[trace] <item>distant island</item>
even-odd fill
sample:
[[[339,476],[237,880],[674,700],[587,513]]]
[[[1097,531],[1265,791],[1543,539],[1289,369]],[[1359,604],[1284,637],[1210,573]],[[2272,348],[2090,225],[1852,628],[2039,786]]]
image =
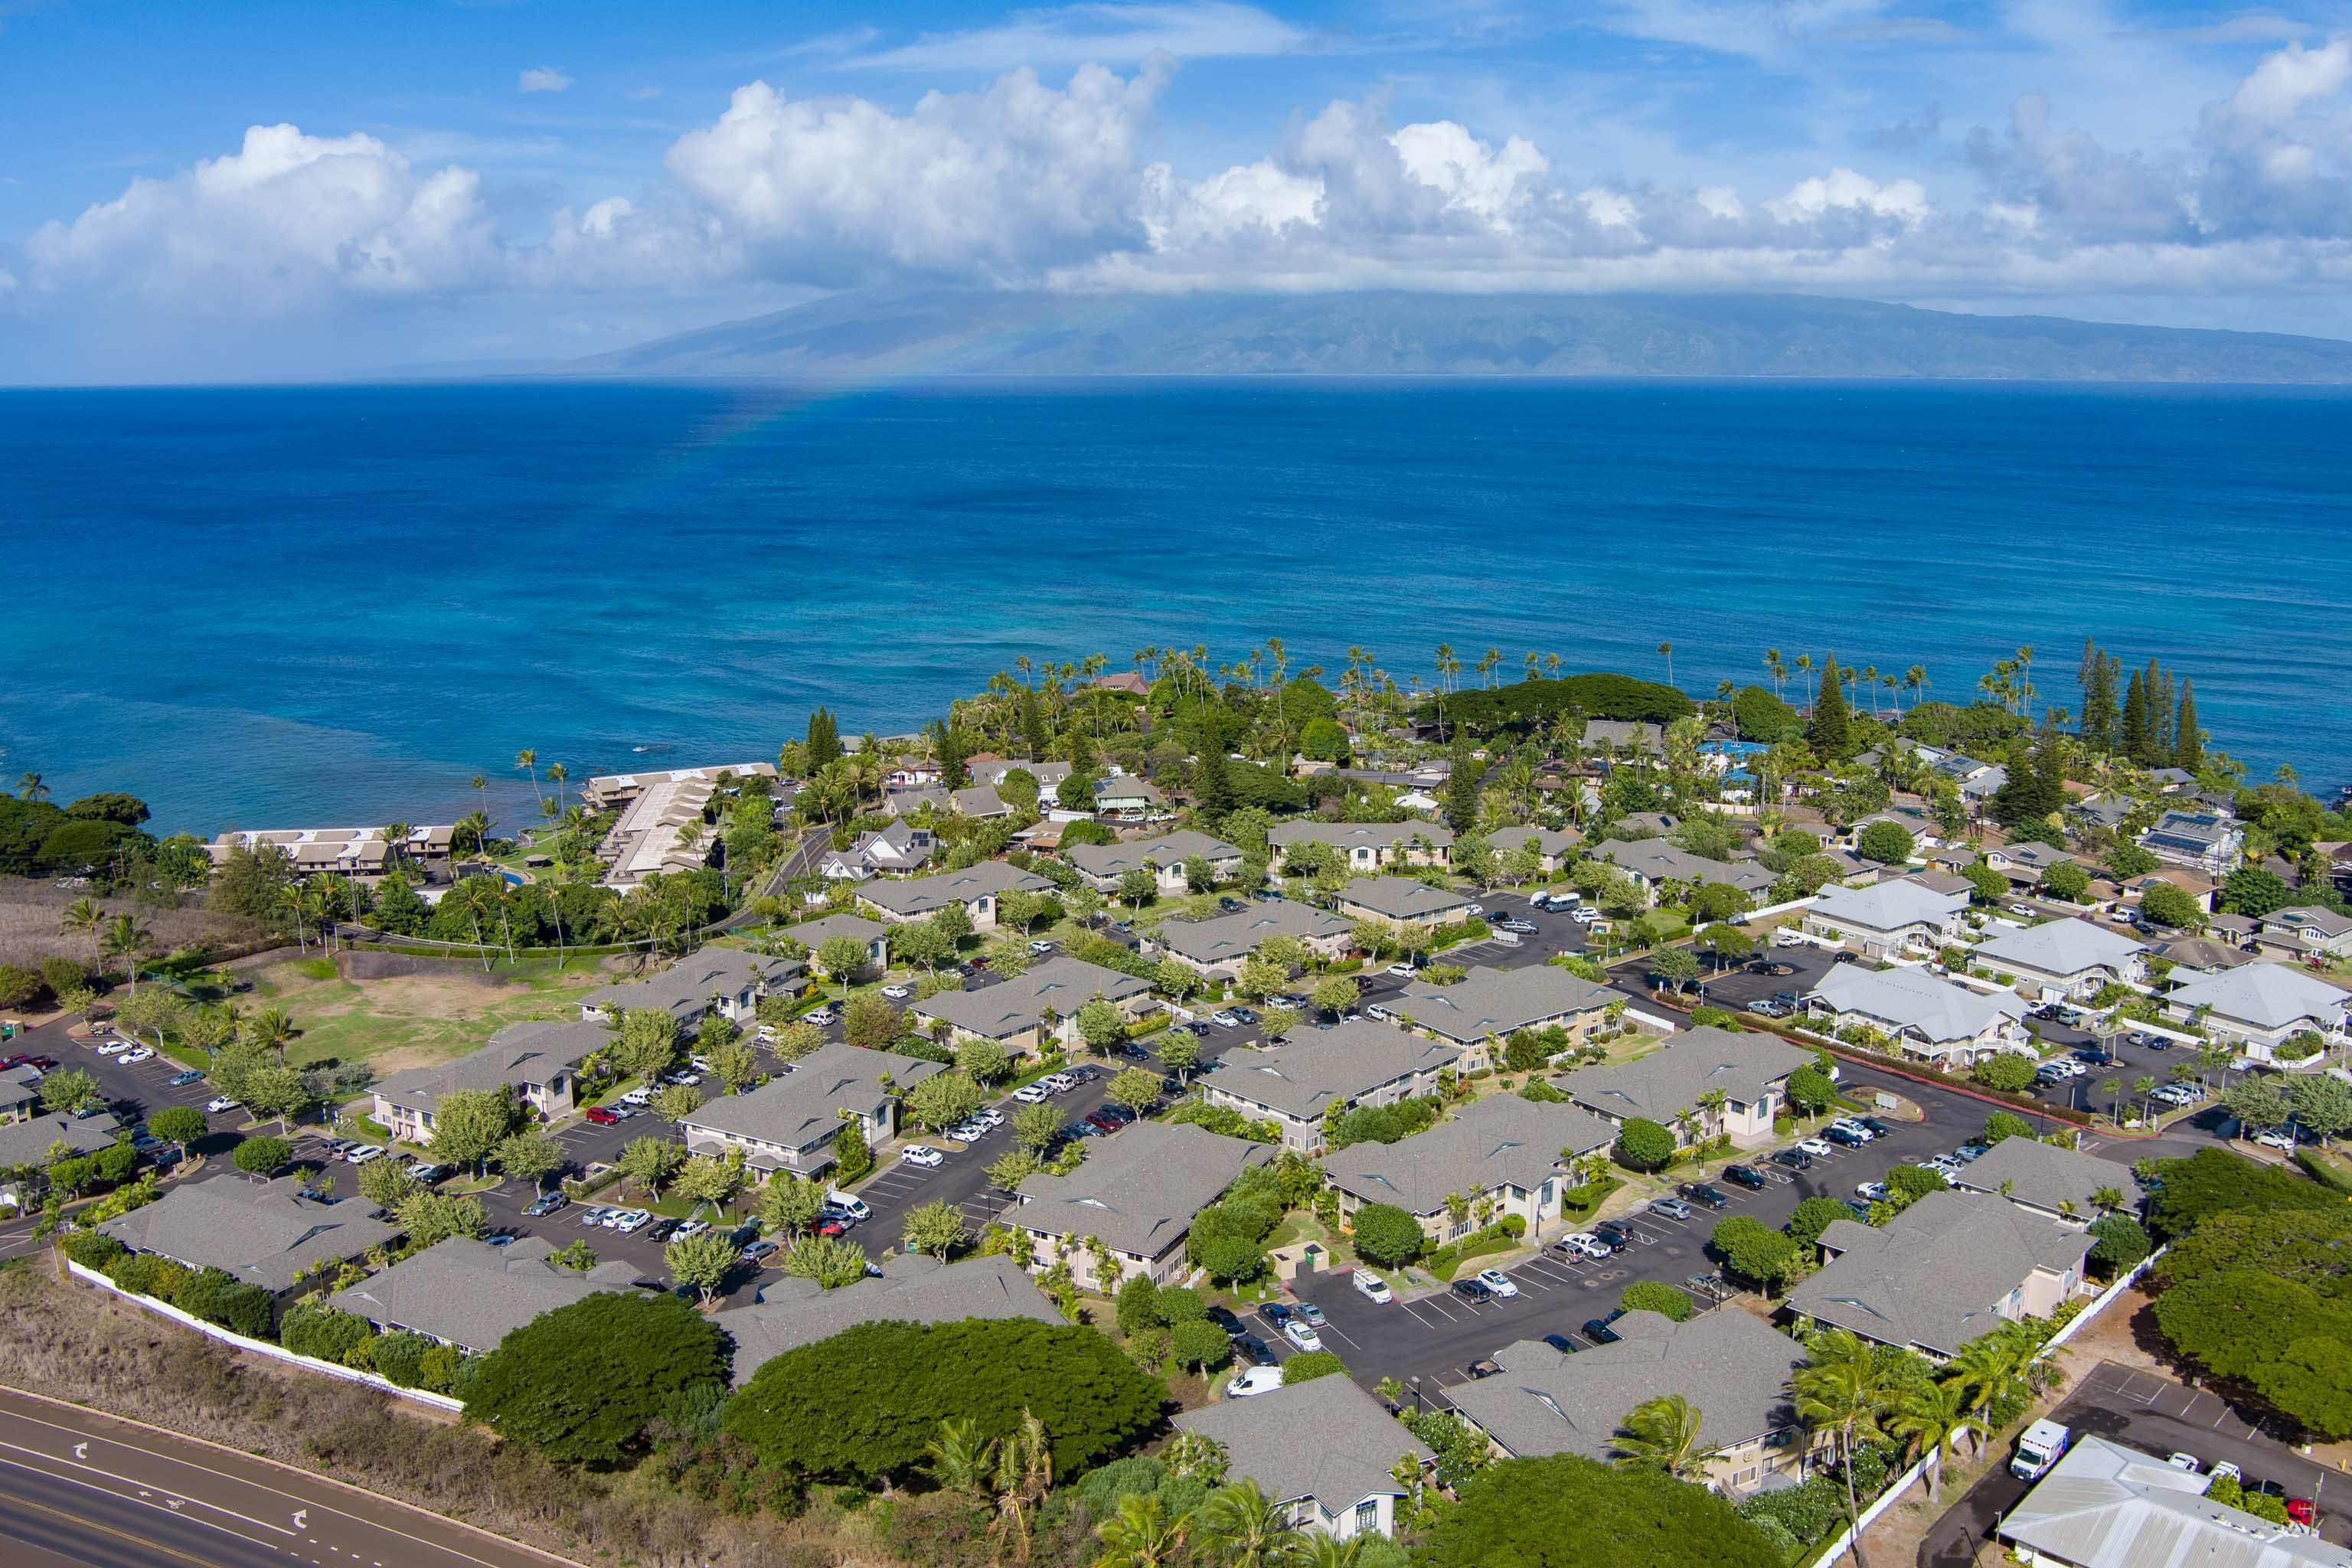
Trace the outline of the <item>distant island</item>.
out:
[[[727,323],[571,363],[564,374],[609,377],[919,378],[929,376],[1249,375],[1456,376],[1533,378],[1685,377],[2344,384],[2352,382],[2352,342],[2287,335],[2096,323],[2050,317],[1972,315],[1866,301],[1778,295],[1444,295],[1374,292],[1308,295],[1073,296],[1026,291],[850,292],[769,315]]]

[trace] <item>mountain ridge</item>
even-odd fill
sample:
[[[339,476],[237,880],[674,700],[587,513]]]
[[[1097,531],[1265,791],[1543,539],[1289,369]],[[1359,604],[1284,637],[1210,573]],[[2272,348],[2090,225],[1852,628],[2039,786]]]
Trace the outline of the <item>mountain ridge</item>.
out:
[[[847,293],[569,363],[562,374],[578,376],[824,380],[974,376],[1351,376],[1576,379],[1644,377],[2312,384],[2352,384],[2352,342],[2284,334],[2102,323],[2044,316],[1980,316],[1875,302],[1798,295],[1429,295],[1390,290],[1313,295],[1083,295],[942,290]]]

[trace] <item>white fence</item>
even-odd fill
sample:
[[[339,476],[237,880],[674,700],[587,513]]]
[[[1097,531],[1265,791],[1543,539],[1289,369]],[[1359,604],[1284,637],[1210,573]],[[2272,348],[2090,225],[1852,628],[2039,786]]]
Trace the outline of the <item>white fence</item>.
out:
[[[247,1337],[199,1319],[168,1303],[121,1288],[101,1273],[68,1259],[68,1267],[74,1277],[142,1308],[171,1319],[196,1331],[238,1350],[262,1355],[321,1374],[371,1386],[395,1396],[453,1413],[463,1411],[461,1400],[415,1388],[403,1388],[375,1373],[295,1353],[278,1344]]]
[[[1811,907],[1815,902],[1818,895],[1809,896],[1753,910],[1738,917],[1738,923],[1746,924],[1776,917],[1782,914]]]
[[[1898,1476],[1861,1515],[1856,1524],[1834,1538],[1809,1560],[1813,1564],[1829,1564],[1852,1548],[1855,1541],[1912,1487],[1923,1479],[1927,1460],[1924,1458]],[[2168,1248],[2161,1247],[2108,1287],[2080,1313],[2049,1338],[2035,1358],[2046,1360],[2136,1283]]]

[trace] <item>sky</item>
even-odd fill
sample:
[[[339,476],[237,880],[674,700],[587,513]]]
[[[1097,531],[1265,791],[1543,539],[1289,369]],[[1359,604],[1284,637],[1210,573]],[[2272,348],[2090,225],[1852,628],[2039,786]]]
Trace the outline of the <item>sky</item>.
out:
[[[407,0],[394,5],[0,0],[0,383],[298,379],[410,366],[512,365],[572,358],[851,289],[951,285],[1066,290],[1761,290],[1848,296],[1945,308],[2352,337],[2352,0],[2272,9],[2052,0],[2013,5],[1896,0],[1371,0],[1357,5],[1148,0],[1012,8],[961,4]]]

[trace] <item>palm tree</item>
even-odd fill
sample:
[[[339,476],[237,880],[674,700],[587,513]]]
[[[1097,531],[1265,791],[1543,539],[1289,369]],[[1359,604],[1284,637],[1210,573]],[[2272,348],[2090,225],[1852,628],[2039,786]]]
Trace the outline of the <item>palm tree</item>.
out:
[[[1887,1425],[1889,1434],[1904,1441],[1908,1455],[1926,1458],[1925,1475],[1930,1501],[1937,1500],[1943,1459],[1948,1452],[1958,1452],[1964,1440],[1989,1438],[1991,1430],[1971,1407],[1966,1388],[1958,1377],[1947,1377],[1943,1382],[1916,1386],[1906,1395]]]
[[[1280,1560],[1284,1568],[1359,1568],[1368,1538],[1361,1534],[1342,1540],[1324,1531],[1301,1531],[1286,1550]]]
[[[559,816],[562,809],[563,784],[568,777],[568,769],[565,764],[560,762],[550,764],[549,777],[557,786],[556,801]]]
[[[35,802],[47,799],[51,793],[40,773],[28,771],[21,774],[17,785],[18,799],[26,802]]]
[[[2119,1128],[2121,1124],[2121,1099],[2122,1080],[2116,1077],[2110,1077],[2102,1080],[2099,1086],[2100,1091],[2110,1098],[2110,1116],[2116,1126]]]
[[[257,1014],[246,1027],[246,1035],[250,1041],[260,1047],[276,1050],[280,1065],[284,1065],[286,1046],[299,1032],[290,1016],[280,1008],[269,1007]]]
[[[116,916],[104,926],[98,939],[99,951],[104,957],[123,959],[131,994],[135,996],[139,958],[152,949],[152,932],[139,921],[135,916],[127,912]]]
[[[1104,1548],[1093,1568],[1171,1568],[1181,1561],[1190,1517],[1169,1521],[1156,1494],[1129,1494],[1121,1498],[1117,1514],[1098,1526],[1096,1532]]]
[[[1814,660],[1809,653],[1798,655],[1794,662],[1795,668],[1801,674],[1806,675],[1807,700],[1809,706],[1813,700],[1813,689],[1811,674],[1814,667]]]
[[[1025,1408],[1022,1424],[997,1445],[998,1456],[994,1480],[998,1515],[990,1529],[1001,1546],[1006,1539],[1013,1542],[1015,1563],[1024,1567],[1029,1560],[1035,1511],[1052,1488],[1054,1474],[1051,1444],[1043,1423]]]
[[[1915,709],[1924,699],[1924,694],[1931,683],[1923,667],[1914,663],[1906,672],[1903,678],[1903,683],[1914,695]]]
[[[1703,1414],[1678,1393],[1644,1401],[1629,1412],[1612,1437],[1616,1466],[1622,1468],[1655,1468],[1676,1479],[1688,1479],[1701,1468],[1708,1454],[1698,1443]]]
[[[1672,660],[1673,646],[1670,641],[1662,641],[1658,646],[1657,651],[1665,659],[1668,678],[1667,683],[1670,687],[1674,685],[1674,679]]]
[[[992,1486],[997,1446],[995,1441],[977,1438],[971,1417],[943,1419],[938,1435],[925,1447],[922,1468],[941,1489],[980,1500],[987,1496]]]
[[[1192,1515],[1194,1546],[1205,1557],[1225,1568],[1272,1568],[1283,1556],[1296,1533],[1285,1522],[1281,1508],[1265,1495],[1255,1481],[1245,1479],[1217,1487]]]
[[[1810,1363],[1793,1374],[1791,1383],[1797,1416],[1810,1431],[1833,1434],[1848,1495],[1850,1523],[1858,1521],[1859,1510],[1853,1472],[1853,1458],[1860,1444],[1880,1436],[1879,1412],[1885,1392],[1884,1374],[1870,1346],[1848,1331],[1841,1329],[1815,1333],[1807,1342]],[[1857,1564],[1861,1562],[1858,1539],[1852,1542]]]
[[[1786,676],[1786,668],[1780,650],[1773,648],[1765,650],[1762,660],[1774,685],[1775,695],[1780,696]]]
[[[530,776],[535,798],[539,795],[536,785],[536,750],[526,748],[517,753],[515,765],[526,770]]]
[[[60,918],[60,934],[89,934],[95,942],[97,935],[106,918],[102,907],[93,899],[86,896],[77,900],[64,910]]]
[[[411,824],[396,821],[385,826],[382,830],[385,840],[387,871],[396,870],[403,862],[411,831]]]

